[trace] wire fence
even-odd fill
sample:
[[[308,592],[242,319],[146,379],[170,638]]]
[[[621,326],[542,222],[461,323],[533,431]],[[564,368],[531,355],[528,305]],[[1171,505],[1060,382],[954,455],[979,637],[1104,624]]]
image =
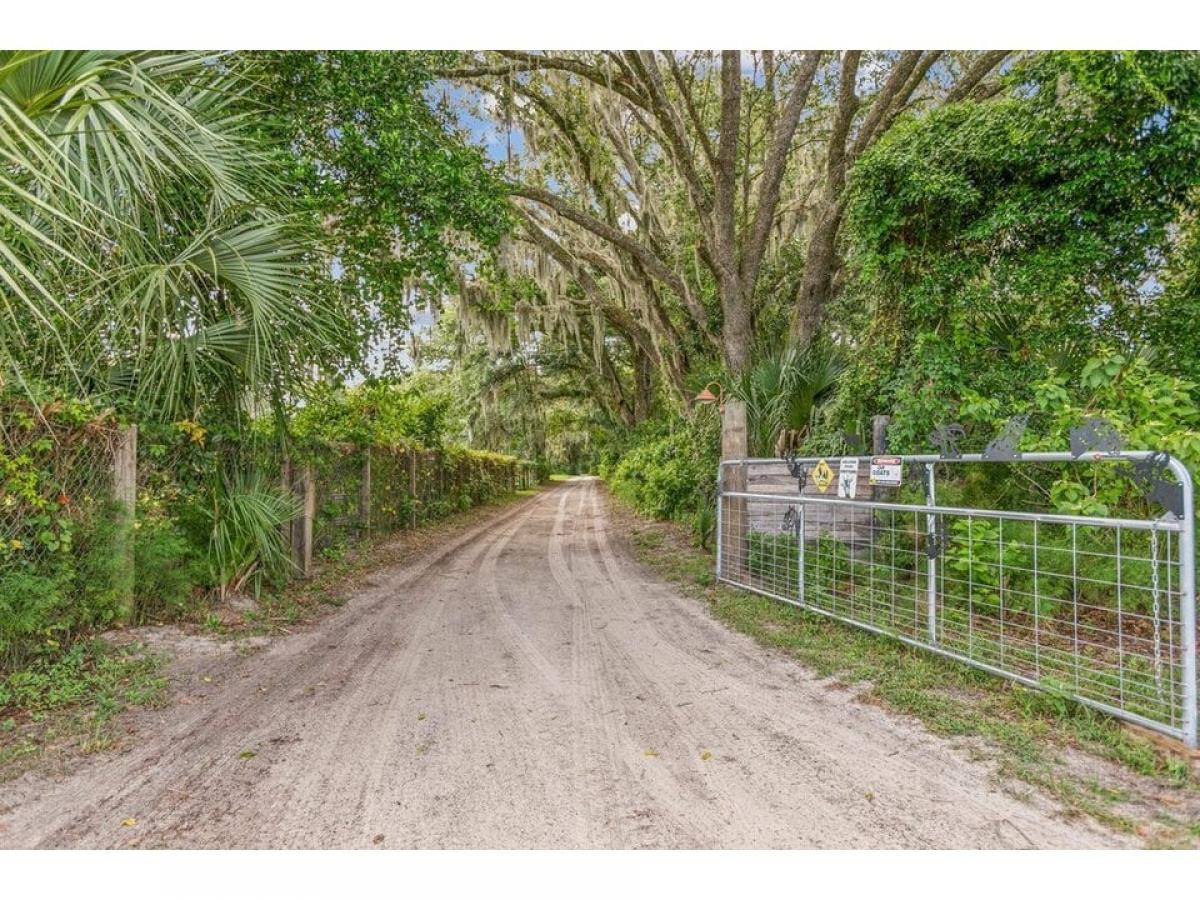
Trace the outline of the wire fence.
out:
[[[23,659],[29,647],[55,648],[79,631],[104,625],[116,614],[109,589],[110,548],[116,538],[113,459],[121,440],[121,431],[109,420],[61,423],[24,408],[0,420],[0,671]]]
[[[297,577],[312,574],[315,560],[340,554],[352,541],[419,525],[538,484],[545,474],[539,466],[509,457],[456,448],[362,447],[342,443],[307,446],[288,455],[273,441],[216,439],[191,422],[156,426],[143,431],[91,414],[16,405],[0,415],[0,670],[7,670],[65,644],[77,634],[122,622],[140,621],[143,604],[157,602],[138,589],[157,590],[165,567],[203,564],[214,481],[233,472],[296,493],[302,515],[286,525],[281,539],[290,544]]]
[[[94,423],[85,429],[57,427],[44,421],[30,422],[24,427],[7,427],[0,434],[0,586],[18,573],[49,574],[57,567],[58,556],[89,531],[88,525],[108,513],[112,502],[113,449],[119,439],[119,429],[108,423]]]
[[[779,460],[723,464],[718,509],[718,577],[725,581],[945,655],[1038,688],[1064,695],[1112,714],[1196,744],[1196,604],[1194,586],[1194,514],[1187,471],[1175,463],[1186,501],[1185,516],[1124,518],[938,506],[933,498],[935,460],[919,457],[930,479],[924,503],[891,503],[866,486],[851,499],[801,489]],[[1142,458],[1140,454],[1112,454],[1103,459],[1113,462]]]
[[[413,528],[535,485],[541,481],[539,466],[510,457],[458,449],[428,449],[412,447],[360,447],[349,444],[331,444],[304,452],[304,464],[283,465],[283,483],[303,499],[307,482],[311,479],[313,549],[319,554],[332,554],[350,542],[376,532]]]

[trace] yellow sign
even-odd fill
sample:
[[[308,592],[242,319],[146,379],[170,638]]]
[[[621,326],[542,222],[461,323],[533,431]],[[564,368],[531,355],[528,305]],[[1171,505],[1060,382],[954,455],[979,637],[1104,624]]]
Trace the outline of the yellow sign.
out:
[[[814,468],[812,474],[812,478],[813,482],[820,492],[825,493],[829,488],[833,482],[835,477],[833,471],[825,459],[820,459]]]

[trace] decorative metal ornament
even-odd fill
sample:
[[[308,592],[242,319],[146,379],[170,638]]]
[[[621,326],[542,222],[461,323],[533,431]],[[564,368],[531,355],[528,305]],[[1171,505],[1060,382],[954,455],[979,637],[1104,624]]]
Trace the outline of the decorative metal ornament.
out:
[[[1111,423],[1101,417],[1089,417],[1079,426],[1070,430],[1070,451],[1073,457],[1077,458],[1087,453],[1112,453],[1121,450],[1121,439],[1118,431]]]
[[[959,441],[965,438],[965,430],[959,423],[950,423],[936,427],[926,438],[938,448],[939,456],[944,459],[960,459],[962,454],[957,445]]]
[[[1142,460],[1132,463],[1133,479],[1145,492],[1148,499],[1160,505],[1177,519],[1182,518],[1184,510],[1183,495],[1183,486],[1174,477],[1169,468],[1169,455],[1160,451]]]
[[[843,432],[842,438],[850,455],[857,456],[862,456],[865,452],[865,444],[861,436],[857,434],[849,432]]]
[[[808,476],[808,465],[797,460],[794,450],[789,452],[784,458],[785,463],[791,476],[797,479],[798,485],[798,489],[802,491]]]
[[[982,455],[983,459],[991,461],[1014,461],[1021,458],[1021,453],[1018,448],[1030,415],[1026,413],[1009,419],[998,434],[987,446]]]
[[[942,517],[938,516],[932,532],[927,532],[925,546],[926,554],[929,559],[935,559],[941,556],[948,547],[949,539],[946,523]]]

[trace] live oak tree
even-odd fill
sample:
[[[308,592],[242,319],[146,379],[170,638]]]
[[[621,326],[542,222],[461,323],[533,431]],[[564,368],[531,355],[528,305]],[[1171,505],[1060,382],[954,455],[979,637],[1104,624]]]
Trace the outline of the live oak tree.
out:
[[[769,315],[767,298],[783,295],[791,340],[805,344],[816,334],[840,275],[838,236],[843,221],[851,166],[908,111],[998,92],[996,72],[1008,56],[1006,50],[964,54],[941,51],[867,52],[719,52],[624,51],[535,53],[498,50],[441,70],[444,76],[479,85],[489,93],[500,124],[519,129],[525,145],[506,171],[524,239],[558,266],[599,320],[652,357],[665,384],[682,400],[690,373],[700,360],[716,355],[733,378],[751,365],[757,321]],[[724,419],[723,452],[728,458],[746,454],[745,409],[739,400],[729,399]]]

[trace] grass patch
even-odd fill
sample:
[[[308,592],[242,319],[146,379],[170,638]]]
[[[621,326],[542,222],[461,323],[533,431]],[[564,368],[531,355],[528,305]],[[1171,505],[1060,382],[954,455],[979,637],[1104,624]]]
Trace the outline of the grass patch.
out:
[[[1117,830],[1137,833],[1156,846],[1194,845],[1200,816],[1200,781],[1185,759],[1163,752],[1154,743],[1124,728],[1117,720],[1064,698],[1030,689],[889,638],[863,631],[756,594],[715,582],[712,554],[697,547],[685,524],[647,521],[615,497],[614,510],[637,558],[658,575],[705,603],[719,620],[769,646],[784,651],[821,676],[864,686],[861,700],[916,718],[937,735],[968,740],[971,751],[995,761],[1002,776],[1015,778],[1048,792],[1071,814],[1087,815]],[[1174,814],[1167,816],[1165,796]]]
[[[167,679],[161,674],[162,660],[139,644],[113,646],[97,639],[76,644],[59,659],[42,661],[22,670],[0,676],[0,782],[14,776],[51,751],[74,749],[87,753],[109,748],[116,742],[115,718],[129,707],[155,707],[165,704],[168,693]]]

